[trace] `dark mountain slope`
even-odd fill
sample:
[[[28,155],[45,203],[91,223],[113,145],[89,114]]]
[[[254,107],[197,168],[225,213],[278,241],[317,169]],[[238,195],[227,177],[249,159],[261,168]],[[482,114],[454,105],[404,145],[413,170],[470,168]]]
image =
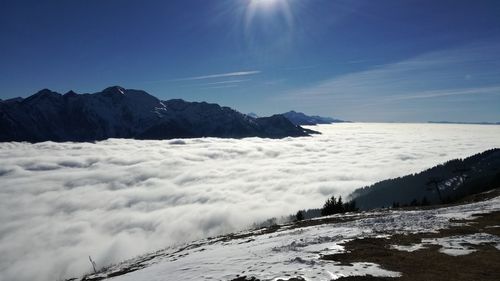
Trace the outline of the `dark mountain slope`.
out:
[[[225,138],[260,137],[274,138],[308,136],[309,131],[293,124],[281,116],[253,119],[230,108],[203,102],[187,102],[179,99],[162,101],[143,91],[126,89],[115,86],[93,94],[77,94],[71,91],[64,95],[45,89],[25,99],[19,98],[0,101],[0,141],[27,141],[31,142],[50,141],[91,141],[115,138],[159,139],[201,137],[221,137]]]
[[[294,111],[291,111],[281,114],[286,117],[291,122],[296,125],[309,125],[328,124],[346,122],[348,121],[345,121],[328,117],[314,116],[309,116],[303,113]]]
[[[466,196],[470,194],[474,194],[494,188],[500,187],[500,149],[493,149],[472,156],[464,159],[452,160],[419,173],[398,178],[381,181],[373,185],[355,190],[350,196],[351,199],[355,199],[357,206],[363,209],[367,209],[390,206],[395,202],[401,205],[410,204],[414,200],[420,201],[425,197],[429,203],[439,203],[453,201]]]

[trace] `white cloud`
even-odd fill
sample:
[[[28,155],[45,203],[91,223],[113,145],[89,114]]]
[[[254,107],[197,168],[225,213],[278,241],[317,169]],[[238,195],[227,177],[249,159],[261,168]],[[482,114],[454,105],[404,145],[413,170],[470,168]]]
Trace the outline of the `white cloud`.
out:
[[[251,79],[238,79],[240,80],[233,79],[235,80],[220,81],[216,82],[212,82],[204,84],[205,85],[215,85],[228,84],[239,83],[244,82],[251,81]]]
[[[215,74],[199,76],[180,78],[172,80],[170,81],[184,81],[201,80],[218,78],[235,77],[245,76],[258,74],[262,72],[260,71],[255,70],[253,71],[244,71],[225,73]]]
[[[57,280],[81,274],[90,270],[89,255],[101,266],[173,244],[189,240],[233,231],[270,217],[291,214],[299,209],[318,207],[333,193],[346,195],[354,189],[387,178],[419,171],[452,158],[463,157],[494,147],[500,147],[500,127],[492,126],[393,124],[358,124],[354,123],[318,127],[325,134],[312,137],[275,140],[251,138],[241,140],[212,138],[162,141],[111,140],[95,143],[0,143],[0,264],[0,280]]]

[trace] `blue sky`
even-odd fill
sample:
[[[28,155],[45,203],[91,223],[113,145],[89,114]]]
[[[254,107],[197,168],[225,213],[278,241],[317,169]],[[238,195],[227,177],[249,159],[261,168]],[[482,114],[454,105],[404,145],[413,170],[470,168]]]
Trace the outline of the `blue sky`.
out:
[[[126,88],[143,89],[162,99],[181,98],[186,100],[216,102],[244,112],[255,112],[261,115],[284,112],[290,109],[358,121],[394,121],[415,122],[433,120],[472,121],[500,121],[500,1],[418,0],[190,0],[148,1],[109,0],[65,1],[16,1],[2,0],[0,6],[0,99],[29,95],[44,87],[59,91],[95,92],[111,85],[120,85]]]

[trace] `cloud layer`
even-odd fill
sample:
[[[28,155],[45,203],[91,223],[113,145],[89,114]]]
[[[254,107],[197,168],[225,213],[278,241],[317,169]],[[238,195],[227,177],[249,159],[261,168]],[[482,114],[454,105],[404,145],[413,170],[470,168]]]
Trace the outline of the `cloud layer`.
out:
[[[58,280],[90,271],[89,255],[101,266],[184,241],[234,231],[270,217],[291,214],[299,209],[318,207],[333,193],[346,195],[354,189],[387,178],[419,171],[452,158],[463,157],[494,147],[500,147],[500,126],[408,124],[359,124],[355,123],[316,127],[324,134],[308,138],[291,138],[280,140],[252,138],[240,140],[208,138],[200,139],[157,141],[143,141],[115,139],[96,143],[0,143],[0,264],[0,280]]]

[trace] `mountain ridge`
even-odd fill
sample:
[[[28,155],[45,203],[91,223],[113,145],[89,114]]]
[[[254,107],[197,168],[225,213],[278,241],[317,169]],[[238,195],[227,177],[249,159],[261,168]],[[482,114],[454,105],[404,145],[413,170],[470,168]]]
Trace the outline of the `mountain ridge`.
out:
[[[291,110],[291,111],[283,113],[282,115],[286,117],[291,122],[295,125],[300,125],[298,126],[307,125],[329,124],[336,123],[343,123],[348,122],[350,121],[346,121],[329,117],[325,117],[314,115],[307,115],[301,112],[296,112],[298,111]]]
[[[181,99],[161,100],[141,90],[128,89],[118,86],[113,86],[96,93],[78,94],[72,91],[62,94],[45,88],[31,96],[0,101],[0,141],[26,141],[30,142],[53,141],[96,141],[111,138],[155,139],[210,137],[233,138],[254,137],[277,138],[307,136],[314,132],[293,124],[281,115],[274,115],[270,117],[253,119],[231,108],[204,102],[188,102]]]
[[[325,117],[316,115],[307,115],[301,112],[299,112],[292,110],[281,114],[287,118],[291,122],[295,125],[301,126],[304,125],[308,126],[312,126],[320,124],[345,123],[349,123],[352,121],[347,121],[333,118],[329,117]],[[245,114],[252,118],[259,118],[260,116],[253,112]]]

